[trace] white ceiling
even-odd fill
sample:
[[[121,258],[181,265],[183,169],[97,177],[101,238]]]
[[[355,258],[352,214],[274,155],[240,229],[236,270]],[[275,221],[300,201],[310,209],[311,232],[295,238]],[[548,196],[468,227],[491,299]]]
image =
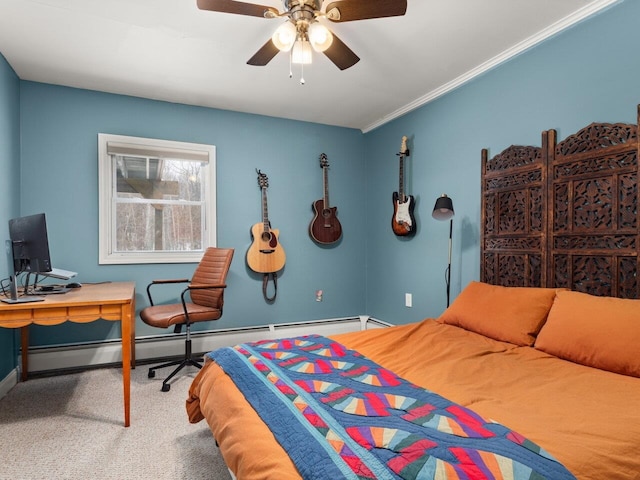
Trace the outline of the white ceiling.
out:
[[[304,68],[305,85],[299,84],[299,65],[290,79],[288,54],[280,53],[265,67],[250,66],[245,63],[268,39],[282,21],[197,10],[196,0],[0,0],[0,51],[21,79],[121,94],[361,129],[366,132],[431,100],[531,46],[621,0],[408,0],[407,15],[399,17],[325,24],[361,58],[360,63],[342,72],[322,54],[314,54],[313,64]],[[282,9],[282,0],[259,0],[255,3]]]

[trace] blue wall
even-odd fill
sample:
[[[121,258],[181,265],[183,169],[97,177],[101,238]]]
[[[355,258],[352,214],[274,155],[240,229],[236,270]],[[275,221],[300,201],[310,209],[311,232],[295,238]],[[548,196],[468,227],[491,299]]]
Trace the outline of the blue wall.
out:
[[[4,241],[8,236],[8,220],[18,215],[19,209],[19,177],[20,169],[19,98],[19,80],[15,73],[0,54],[0,173],[0,206],[0,259],[0,278],[4,278],[8,268],[5,252]],[[16,332],[8,329],[0,329],[0,380],[6,377],[15,366],[15,361],[17,349]]]
[[[489,147],[491,156],[512,144],[540,144],[541,131],[555,127],[561,139],[594,121],[635,122],[640,95],[640,63],[635,54],[640,3],[626,1],[578,25],[445,96],[365,135],[353,130],[66,88],[21,81],[19,95],[11,69],[0,69],[0,90],[11,99],[0,104],[0,120],[20,118],[22,186],[19,194],[0,193],[1,200],[20,201],[20,215],[46,211],[54,265],[80,272],[79,281],[134,280],[138,287],[137,307],[144,307],[143,288],[151,278],[190,276],[193,265],[97,266],[97,136],[99,132],[216,144],[218,160],[218,245],[237,248],[230,276],[224,318],[209,327],[228,327],[366,314],[391,322],[403,323],[441,314],[446,304],[444,278],[447,258],[448,224],[431,219],[433,204],[442,192],[452,197],[455,206],[452,281],[452,298],[471,280],[479,279],[480,149]],[[260,220],[260,196],[254,168],[262,168],[269,176],[269,213],[274,228],[279,228],[287,257],[275,305],[267,305],[261,297],[261,279],[245,267],[244,255],[250,243],[249,227]],[[331,248],[320,248],[309,239],[307,228],[312,216],[310,204],[322,195],[318,154],[326,152],[330,162],[331,198],[345,231],[342,243]],[[400,138],[409,135],[411,152],[406,164],[406,190],[417,198],[417,235],[410,239],[397,237],[391,232],[392,192],[397,190]],[[118,328],[107,321],[80,326],[68,325],[33,329],[32,344],[43,345],[118,337]],[[8,136],[13,156],[17,134],[10,126],[0,127],[0,141]],[[161,333],[138,322],[138,335]],[[404,307],[404,293],[413,293],[413,308]],[[326,300],[316,303],[314,292],[322,288]],[[0,216],[0,229],[7,223]]]
[[[98,266],[97,134],[108,133],[210,144],[217,146],[217,178],[218,246],[236,248],[225,297],[225,312],[221,320],[213,324],[199,324],[196,329],[230,327],[357,315],[365,311],[365,288],[361,280],[365,259],[361,241],[364,228],[364,135],[355,130],[148,100],[28,82],[21,82],[22,172],[38,172],[33,175],[23,175],[20,203],[22,215],[46,211],[52,263],[57,267],[80,272],[78,282],[133,280],[137,286],[137,308],[148,305],[143,290],[150,279],[190,277],[194,264]],[[259,168],[269,176],[268,203],[272,227],[280,230],[280,239],[287,256],[286,268],[279,274],[277,300],[272,306],[262,298],[262,277],[247,269],[244,256],[251,242],[250,226],[262,220],[261,198],[255,168]],[[311,203],[322,196],[322,171],[319,165],[319,154],[325,152],[330,160],[331,202],[338,206],[338,215],[344,227],[344,239],[332,248],[322,248],[313,243],[307,232],[312,216]],[[95,340],[119,335],[119,324],[105,321],[79,327],[72,324],[32,328],[32,344],[40,345]],[[165,331],[149,327],[138,320],[137,335],[161,334]],[[315,290],[324,290],[324,302],[315,302]]]
[[[640,14],[640,2],[627,1],[579,24],[451,93],[366,135],[367,196],[370,201],[367,211],[367,314],[386,320],[402,323],[440,315],[446,306],[445,275],[447,260],[449,224],[432,219],[431,213],[437,197],[446,192],[452,199],[456,214],[454,218],[452,271],[452,299],[472,280],[480,279],[480,188],[481,148],[488,148],[491,157],[511,145],[541,145],[542,130],[556,129],[560,140],[593,122],[613,122],[636,123],[636,107],[640,100],[640,61],[636,55]],[[409,242],[394,236],[389,226],[392,212],[391,192],[397,189],[398,161],[394,160],[402,135],[410,137],[411,156],[407,160],[405,173],[408,192],[417,196],[418,233]],[[413,308],[404,308],[404,295],[408,292],[413,294]]]

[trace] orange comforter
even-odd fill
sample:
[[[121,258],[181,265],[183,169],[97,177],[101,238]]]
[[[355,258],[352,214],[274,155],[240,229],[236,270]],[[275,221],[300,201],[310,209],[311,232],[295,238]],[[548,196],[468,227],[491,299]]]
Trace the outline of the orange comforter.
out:
[[[581,480],[605,480],[640,479],[640,379],[607,372],[567,362],[529,347],[521,347],[493,340],[457,327],[427,320],[413,324],[332,336],[350,349],[354,349],[408,380],[440,394],[520,433],[547,450]],[[214,362],[208,362],[192,383],[187,406],[190,421],[194,423],[206,418],[227,464],[239,480],[278,479],[301,479],[287,455],[230,379]]]

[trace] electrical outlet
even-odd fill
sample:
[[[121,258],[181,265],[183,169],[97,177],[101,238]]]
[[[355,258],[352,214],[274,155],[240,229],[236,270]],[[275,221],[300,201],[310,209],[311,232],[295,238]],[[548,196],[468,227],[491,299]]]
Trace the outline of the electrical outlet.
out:
[[[412,307],[412,294],[410,293],[405,293],[405,306],[408,307]]]

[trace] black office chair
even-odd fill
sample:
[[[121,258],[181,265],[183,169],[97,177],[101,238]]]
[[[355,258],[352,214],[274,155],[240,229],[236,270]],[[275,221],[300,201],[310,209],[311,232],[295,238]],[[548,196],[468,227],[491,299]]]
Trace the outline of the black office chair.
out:
[[[155,370],[174,365],[179,365],[163,382],[161,391],[166,392],[170,390],[169,380],[175,376],[185,366],[192,365],[202,369],[202,359],[192,357],[190,328],[192,323],[216,320],[222,316],[224,299],[225,281],[235,250],[210,247],[206,250],[202,259],[196,269],[191,280],[185,279],[153,280],[146,288],[150,306],[141,310],[140,317],[146,324],[160,328],[167,328],[174,324],[174,333],[180,333],[183,325],[186,325],[185,354],[183,359],[169,362],[150,368],[148,374],[149,378],[155,378]],[[178,284],[189,283],[182,291],[179,303],[163,305],[154,305],[151,293],[151,287],[158,285]]]

